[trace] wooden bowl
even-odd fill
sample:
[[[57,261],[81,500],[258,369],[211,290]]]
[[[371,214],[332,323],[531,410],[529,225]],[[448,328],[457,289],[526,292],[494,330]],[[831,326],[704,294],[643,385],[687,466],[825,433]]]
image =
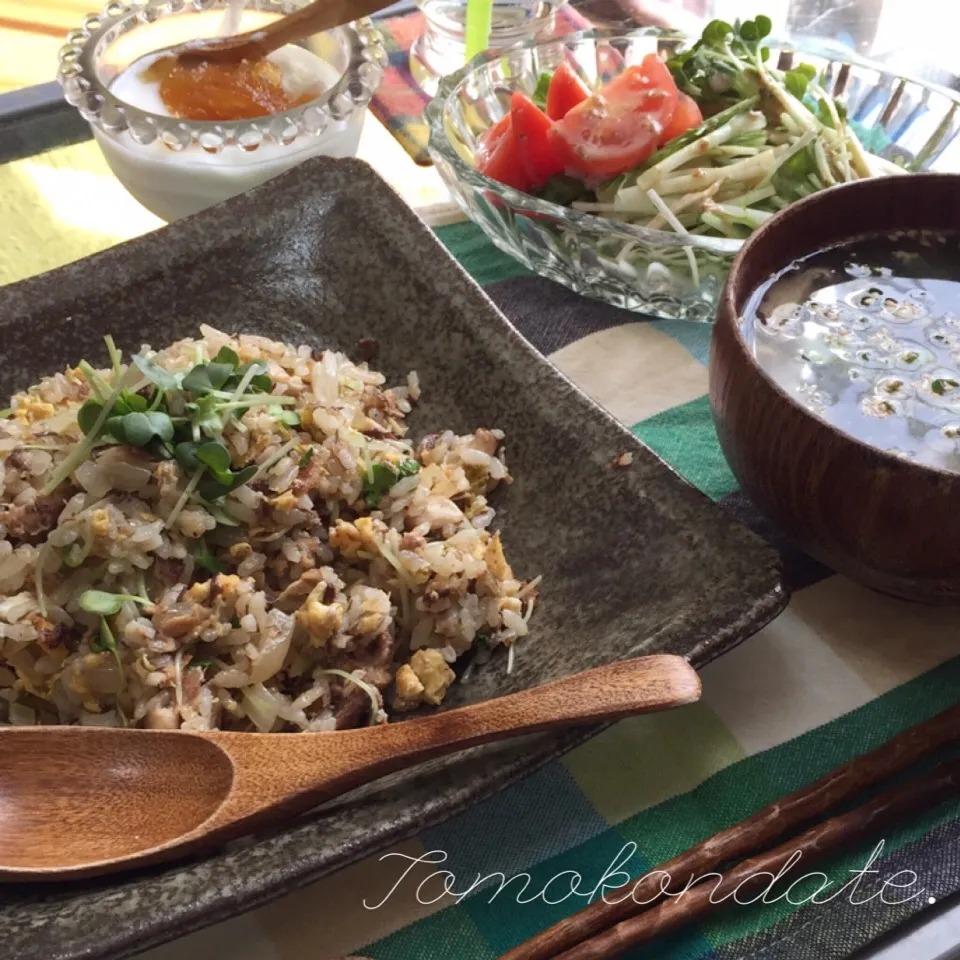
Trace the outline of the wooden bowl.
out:
[[[818,193],[785,209],[754,233],[735,260],[722,295],[712,342],[709,379],[712,410],[723,453],[746,496],[808,552],[835,570],[880,591],[908,599],[941,604],[960,602],[960,475],[903,460],[864,443],[815,417],[765,375],[741,337],[739,319],[750,295],[773,274],[803,255],[861,236],[907,229],[952,230],[960,229],[960,175],[918,175],[859,181]]]

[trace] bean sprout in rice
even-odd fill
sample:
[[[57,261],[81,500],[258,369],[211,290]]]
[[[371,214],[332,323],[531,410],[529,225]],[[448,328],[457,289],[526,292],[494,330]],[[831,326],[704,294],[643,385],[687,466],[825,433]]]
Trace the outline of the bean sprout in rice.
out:
[[[456,677],[456,662],[477,647],[510,649],[528,633],[541,579],[517,577],[507,560],[488,497],[497,486],[511,483],[500,430],[483,427],[463,436],[444,429],[412,441],[405,418],[421,396],[420,377],[411,371],[400,386],[388,387],[384,375],[345,355],[202,327],[199,335],[95,371],[87,362],[54,374],[15,396],[0,418],[0,724],[69,724],[198,730],[323,731],[386,721],[387,714],[441,703]]]

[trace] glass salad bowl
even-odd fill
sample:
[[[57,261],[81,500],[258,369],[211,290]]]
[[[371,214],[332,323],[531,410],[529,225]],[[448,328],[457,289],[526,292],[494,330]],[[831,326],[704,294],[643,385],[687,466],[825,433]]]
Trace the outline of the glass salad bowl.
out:
[[[241,0],[242,10],[224,0],[141,0],[132,3],[110,2],[101,13],[88,15],[78,29],[69,33],[59,55],[58,78],[67,101],[89,122],[96,140],[115,175],[138,201],[163,220],[172,221],[252,188],[314,155],[349,156],[355,155],[367,107],[382,78],[386,59],[380,36],[368,19],[311,36],[300,45],[316,67],[322,88],[319,95],[288,110],[254,118],[212,122],[184,120],[127,103],[110,90],[129,65],[152,52],[183,41],[255,29],[305,5],[310,0]],[[231,15],[240,13],[236,23],[230,24]]]
[[[444,81],[427,109],[431,154],[445,182],[463,209],[497,246],[534,271],[593,298],[658,317],[711,321],[732,259],[744,240],[655,229],[553,203],[502,184],[478,172],[473,163],[481,135],[507,113],[513,89],[532,95],[541,76],[566,61],[594,89],[656,50],[666,59],[692,43],[691,39],[650,28],[627,34],[589,30],[541,43],[532,42],[495,55],[483,54]],[[772,44],[770,62],[785,70],[801,61],[815,68],[820,86],[846,108],[848,120],[867,150],[908,170],[960,170],[960,97],[952,91],[887,73],[866,61],[848,58],[829,49],[797,49],[780,42]]]

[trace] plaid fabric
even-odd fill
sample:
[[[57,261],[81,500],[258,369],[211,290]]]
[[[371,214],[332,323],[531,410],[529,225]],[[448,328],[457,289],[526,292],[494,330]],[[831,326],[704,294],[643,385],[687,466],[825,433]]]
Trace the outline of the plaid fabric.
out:
[[[652,321],[584,299],[530,274],[491,246],[473,225],[461,224],[439,230],[439,237],[535,345],[688,479],[730,512],[781,548],[794,599],[779,620],[703,671],[704,699],[695,708],[625,721],[514,787],[412,840],[265,907],[145,954],[146,960],[327,960],[357,953],[379,960],[487,960],[583,905],[584,898],[517,904],[518,881],[490,903],[495,888],[485,887],[459,902],[432,879],[417,887],[441,866],[456,875],[455,890],[465,890],[480,873],[531,874],[526,900],[564,871],[575,870],[592,889],[627,841],[637,847],[622,868],[635,875],[957,700],[959,612],[913,606],[863,590],[812,561],[780,538],[739,493],[718,449],[706,400],[709,326]],[[885,859],[873,865],[883,879],[905,869],[920,875],[905,904],[880,901],[877,881],[866,881],[855,906],[844,896],[824,905],[731,907],[704,924],[634,953],[645,960],[819,960],[847,956],[909,915],[960,889],[960,803],[955,802],[886,835]],[[12,281],[135,236],[159,225],[123,193],[92,143],[0,168],[0,221],[10,228],[0,255],[0,283]],[[865,864],[872,843],[829,865],[830,876],[844,880]],[[409,862],[435,849],[446,852],[446,863],[415,867],[381,907],[367,910],[385,899]],[[548,901],[563,897],[562,877],[547,890]],[[795,900],[814,892],[808,885],[796,892]]]
[[[960,674],[957,611],[918,607],[872,593],[825,569],[786,544],[781,544],[794,599],[778,621],[703,670],[704,700],[694,708],[624,721],[523,782],[404,844],[250,914],[144,955],[147,960],[198,960],[213,956],[274,960],[327,960],[355,953],[378,960],[489,960],[584,905],[587,898],[567,895],[573,870],[590,891],[622,852],[619,868],[636,877],[702,839],[956,701]],[[696,486],[774,542],[778,540],[741,496],[717,446],[706,396],[709,326],[652,321],[577,297],[550,282],[533,277],[488,244],[471,224],[439,229],[440,238],[532,342]],[[876,880],[865,880],[851,904],[845,895],[823,905],[730,906],[708,921],[631,953],[638,960],[826,960],[847,955],[912,914],[960,887],[960,799],[885,835],[884,859],[873,864]],[[518,879],[491,901],[499,883],[484,885],[462,900],[444,891],[440,869],[455,874],[455,892],[490,874],[530,874],[525,894]],[[820,867],[798,869],[795,877],[822,868],[839,886],[865,865],[874,842]],[[906,869],[918,873],[916,885],[879,899],[880,882]],[[391,891],[413,860],[443,850],[446,862],[418,865]],[[822,881],[811,880],[792,891],[796,902],[814,893]]]
[[[380,21],[376,25],[382,36],[389,60],[382,83],[370,105],[370,110],[393,134],[418,165],[431,165],[427,150],[429,131],[423,116],[424,109],[431,98],[422,91],[411,74],[409,63],[409,52],[414,41],[423,31],[424,15],[418,12]],[[558,36],[590,27],[589,21],[571,8],[565,6],[555,14],[554,36]]]

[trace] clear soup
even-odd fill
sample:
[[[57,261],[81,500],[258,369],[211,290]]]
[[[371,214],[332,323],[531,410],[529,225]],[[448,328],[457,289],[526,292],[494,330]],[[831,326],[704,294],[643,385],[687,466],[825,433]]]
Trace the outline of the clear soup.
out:
[[[960,233],[913,232],[870,237],[823,250],[793,263],[761,286],[748,301],[741,323],[743,335],[762,369],[784,390],[820,418],[861,441],[904,458],[949,471],[960,472]]]

